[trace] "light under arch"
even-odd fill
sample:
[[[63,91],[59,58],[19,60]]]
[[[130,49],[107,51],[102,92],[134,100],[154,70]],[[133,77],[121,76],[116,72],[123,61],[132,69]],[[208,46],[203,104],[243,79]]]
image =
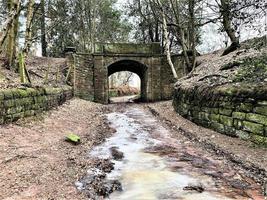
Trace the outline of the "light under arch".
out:
[[[148,70],[147,66],[137,61],[133,60],[120,60],[111,64],[107,67],[108,73],[108,77],[113,74],[117,72],[125,71],[129,71],[134,73],[138,75],[141,81],[141,101],[145,101],[147,98],[147,68]]]

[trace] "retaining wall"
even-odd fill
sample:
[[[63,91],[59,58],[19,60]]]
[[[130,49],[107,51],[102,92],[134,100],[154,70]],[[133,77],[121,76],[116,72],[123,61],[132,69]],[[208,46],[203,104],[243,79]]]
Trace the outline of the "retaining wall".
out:
[[[224,134],[231,136],[253,141],[253,142],[267,146],[267,84],[250,85],[246,85],[234,85],[218,86],[213,88],[209,87],[184,88],[180,87],[175,88],[173,105],[176,111],[184,117],[198,124]]]
[[[62,104],[67,100],[71,99],[73,96],[73,91],[72,87],[66,86],[58,88],[51,88],[47,87],[43,88],[34,88],[12,89],[0,90],[0,124],[5,124],[10,122],[15,121],[21,118],[35,115],[43,111],[45,111],[58,106]]]

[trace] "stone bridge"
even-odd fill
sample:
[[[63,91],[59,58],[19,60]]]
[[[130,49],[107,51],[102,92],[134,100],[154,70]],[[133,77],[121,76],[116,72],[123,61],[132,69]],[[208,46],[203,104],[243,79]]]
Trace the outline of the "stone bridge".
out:
[[[75,95],[80,98],[101,103],[108,103],[108,95],[109,85],[108,77],[114,73],[122,71],[129,71],[135,73],[140,77],[141,83],[141,100],[145,102],[164,100],[172,98],[174,79],[170,68],[167,63],[166,56],[162,54],[162,49],[159,43],[143,44],[118,43],[114,44],[99,44],[95,45],[94,54],[78,53],[74,53],[73,56],[68,56],[71,62],[75,62],[74,82]],[[182,57],[178,55],[173,55],[172,59],[176,68],[177,73],[179,77],[183,77],[184,73]]]

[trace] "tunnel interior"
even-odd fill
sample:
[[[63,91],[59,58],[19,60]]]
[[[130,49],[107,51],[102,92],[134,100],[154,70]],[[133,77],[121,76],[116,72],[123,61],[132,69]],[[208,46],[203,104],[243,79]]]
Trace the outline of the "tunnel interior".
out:
[[[126,71],[132,72],[138,75],[140,79],[141,83],[140,92],[140,101],[146,101],[147,97],[147,67],[143,64],[137,61],[129,60],[120,60],[122,61],[118,61],[108,66],[108,77],[113,74],[117,72]]]

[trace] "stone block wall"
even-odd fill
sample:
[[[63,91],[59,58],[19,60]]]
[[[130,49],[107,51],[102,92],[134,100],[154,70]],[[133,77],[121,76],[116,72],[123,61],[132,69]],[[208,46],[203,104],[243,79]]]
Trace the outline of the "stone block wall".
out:
[[[24,117],[27,117],[35,115],[43,111],[45,111],[58,106],[62,104],[67,100],[71,99],[73,96],[73,91],[72,87],[66,86],[59,88],[48,88],[50,87],[42,88],[28,88],[18,89],[16,88],[12,89],[0,90],[0,124],[4,124],[12,122]]]
[[[213,88],[208,87],[200,88],[186,88],[178,87],[175,91],[173,105],[176,111],[184,117],[198,124],[224,134],[231,136],[249,140],[262,145],[267,146],[267,89],[266,85],[262,85],[247,85],[237,86],[233,85],[221,86]]]
[[[76,75],[75,80],[76,80],[75,85],[75,96],[86,100],[93,101],[94,99],[94,63],[93,56],[89,54],[76,54],[75,57],[76,72],[75,75]]]

